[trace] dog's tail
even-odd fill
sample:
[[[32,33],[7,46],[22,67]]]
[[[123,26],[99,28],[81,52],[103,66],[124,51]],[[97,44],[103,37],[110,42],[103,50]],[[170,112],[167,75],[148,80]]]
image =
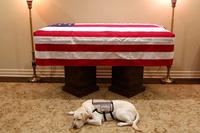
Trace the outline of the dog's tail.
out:
[[[134,122],[133,120],[132,126],[136,131],[140,131],[141,133],[141,131],[136,124],[138,123],[140,116],[139,118],[139,114],[136,110],[136,116]]]

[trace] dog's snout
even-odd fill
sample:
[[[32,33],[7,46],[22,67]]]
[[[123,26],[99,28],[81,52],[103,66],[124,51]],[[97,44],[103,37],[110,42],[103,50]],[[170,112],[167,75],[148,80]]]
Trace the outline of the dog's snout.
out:
[[[77,125],[75,124],[74,123],[73,128],[77,129]]]

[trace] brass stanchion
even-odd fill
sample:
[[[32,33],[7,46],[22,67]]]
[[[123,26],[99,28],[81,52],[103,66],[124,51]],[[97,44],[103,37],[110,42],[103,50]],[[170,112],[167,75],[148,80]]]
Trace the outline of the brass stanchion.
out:
[[[33,0],[27,0],[28,10],[29,8],[29,14],[30,28],[31,39],[32,51],[32,63],[33,75],[31,79],[30,78],[29,82],[34,82],[32,83],[37,82],[41,81],[40,80],[40,78],[38,75],[37,77],[36,70],[35,55],[35,49],[33,39],[33,35],[32,20],[32,12],[31,14],[32,4]]]
[[[174,82],[174,81],[175,80],[171,79],[170,74],[171,66],[167,66],[167,74],[165,78],[160,80],[163,82],[161,83],[170,84]],[[172,4],[172,13],[171,24],[171,28],[170,30],[173,34],[174,22],[174,17],[176,4],[177,0],[171,0]]]

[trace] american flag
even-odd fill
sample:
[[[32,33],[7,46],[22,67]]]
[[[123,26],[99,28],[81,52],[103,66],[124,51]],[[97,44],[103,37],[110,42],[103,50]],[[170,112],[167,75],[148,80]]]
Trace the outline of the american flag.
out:
[[[172,65],[174,53],[174,41],[175,35],[161,26],[153,24],[137,24],[131,23],[125,24],[94,23],[58,23],[40,29],[34,32],[35,51],[36,57],[36,64],[46,66],[99,66],[143,66],[167,66]]]

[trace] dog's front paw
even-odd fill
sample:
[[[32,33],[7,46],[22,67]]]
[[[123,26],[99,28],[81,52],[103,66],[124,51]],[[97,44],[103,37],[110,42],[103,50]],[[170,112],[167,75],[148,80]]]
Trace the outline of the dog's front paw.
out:
[[[93,125],[98,125],[98,126],[102,125],[102,121],[101,120],[89,119],[88,118],[87,123]]]
[[[78,133],[82,130],[80,129],[79,129],[69,128],[69,132],[72,133]]]
[[[73,115],[74,113],[74,111],[71,111],[66,113],[69,115]]]

